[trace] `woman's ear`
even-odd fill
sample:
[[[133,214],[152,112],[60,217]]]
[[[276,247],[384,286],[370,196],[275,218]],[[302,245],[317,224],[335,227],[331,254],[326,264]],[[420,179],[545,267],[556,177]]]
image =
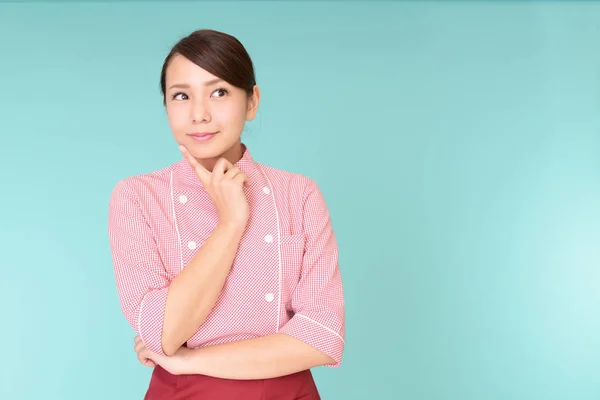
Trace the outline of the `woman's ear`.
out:
[[[253,93],[248,98],[248,103],[246,119],[248,120],[252,120],[255,118],[260,100],[260,91],[258,86],[254,85],[253,89]]]

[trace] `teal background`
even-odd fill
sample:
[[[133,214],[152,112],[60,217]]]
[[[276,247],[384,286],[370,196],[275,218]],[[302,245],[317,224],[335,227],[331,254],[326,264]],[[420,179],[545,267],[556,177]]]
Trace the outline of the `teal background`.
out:
[[[133,350],[133,333],[120,313],[107,238],[107,206],[112,187],[125,176],[156,170],[180,159],[162,108],[158,86],[161,64],[171,45],[194,29],[208,27],[234,34],[245,44],[255,62],[262,98],[258,119],[248,125],[244,138],[257,161],[314,177],[328,201],[338,238],[347,302],[347,344],[342,368],[313,370],[324,399],[497,400],[590,400],[600,398],[600,2],[547,2],[147,2],[0,4],[0,159],[2,163],[0,297],[2,305],[0,399],[142,399],[152,370],[139,365]]]

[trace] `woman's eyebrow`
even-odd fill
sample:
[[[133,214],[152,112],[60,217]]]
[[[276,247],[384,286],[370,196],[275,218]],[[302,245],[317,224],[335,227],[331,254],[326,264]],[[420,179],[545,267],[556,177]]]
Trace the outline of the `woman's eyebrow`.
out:
[[[189,89],[191,85],[183,83],[178,83],[169,87],[169,90],[174,88]],[[223,80],[219,78],[215,78],[215,79],[210,80],[203,83],[204,86],[209,86],[218,83],[223,82]]]

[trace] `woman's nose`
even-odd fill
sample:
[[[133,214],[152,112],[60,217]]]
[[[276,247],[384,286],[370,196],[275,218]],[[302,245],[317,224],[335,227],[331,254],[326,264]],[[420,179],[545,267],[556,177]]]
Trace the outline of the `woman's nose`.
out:
[[[193,102],[192,113],[192,119],[194,123],[197,123],[210,121],[210,114],[209,110],[207,106],[204,102],[195,102],[194,104]]]

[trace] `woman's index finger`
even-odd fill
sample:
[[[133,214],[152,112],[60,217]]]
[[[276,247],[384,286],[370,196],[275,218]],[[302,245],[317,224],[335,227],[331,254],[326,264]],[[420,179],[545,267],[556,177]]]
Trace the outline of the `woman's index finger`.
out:
[[[184,145],[179,145],[180,150],[188,162],[196,172],[200,179],[204,185],[210,180],[211,173],[198,162]]]

